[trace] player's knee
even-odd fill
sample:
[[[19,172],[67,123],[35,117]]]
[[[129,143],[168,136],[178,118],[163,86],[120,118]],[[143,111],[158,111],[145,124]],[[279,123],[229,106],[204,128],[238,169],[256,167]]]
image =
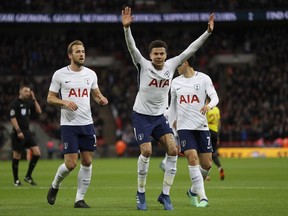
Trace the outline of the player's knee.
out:
[[[188,163],[190,166],[194,166],[199,165],[199,161],[198,158],[190,157],[188,157]]]
[[[92,163],[93,162],[89,161],[82,160],[81,164],[84,166],[89,167]]]
[[[201,163],[201,167],[206,170],[210,170],[212,166],[212,163],[208,161],[204,163]]]
[[[76,163],[74,162],[68,162],[70,163],[65,163],[66,166],[69,171],[71,171],[75,169],[77,165],[77,161]]]
[[[148,145],[142,145],[140,146],[141,154],[142,155],[147,158],[150,158],[152,155],[152,148]]]
[[[39,151],[34,153],[33,152],[33,156],[40,157],[41,156],[41,152]]]

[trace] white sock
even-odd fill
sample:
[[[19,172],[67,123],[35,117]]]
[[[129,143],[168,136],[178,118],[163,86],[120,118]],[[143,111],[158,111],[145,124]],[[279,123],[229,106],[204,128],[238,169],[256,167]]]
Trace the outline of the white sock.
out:
[[[203,169],[200,165],[199,168],[204,180],[205,180],[207,176],[208,176],[211,169],[207,170]]]
[[[88,166],[86,166],[80,165],[80,169],[78,173],[78,184],[76,196],[75,202],[76,202],[80,200],[84,200],[84,197],[90,184],[92,173],[92,165]]]
[[[163,184],[163,194],[168,195],[169,195],[171,186],[172,186],[177,170],[177,160],[178,156],[168,156],[167,154],[167,158],[165,166],[165,170]]]
[[[208,200],[208,199],[205,193],[204,186],[204,181],[201,173],[199,167],[199,165],[193,166],[188,165],[189,173],[191,181],[193,186],[191,187],[191,191],[199,196],[200,200],[204,199]]]
[[[165,166],[167,159],[168,156],[166,152],[164,159],[163,158],[162,162]]]
[[[144,156],[140,154],[139,158],[138,159],[138,188],[138,192],[143,193],[145,192],[146,181],[148,172],[150,156],[149,158],[145,157]]]
[[[195,188],[194,184],[192,184],[191,189],[190,189],[192,193],[197,194],[197,192]]]
[[[53,181],[52,183],[52,187],[56,189],[58,189],[60,187],[61,183],[64,179],[65,177],[69,175],[70,172],[66,166],[65,163],[64,163],[59,166]]]

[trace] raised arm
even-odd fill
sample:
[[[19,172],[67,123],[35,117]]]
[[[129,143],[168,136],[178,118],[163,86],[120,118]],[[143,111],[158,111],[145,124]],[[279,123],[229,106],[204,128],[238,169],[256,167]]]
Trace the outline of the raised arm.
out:
[[[127,47],[132,58],[134,64],[136,65],[141,60],[142,56],[139,50],[137,49],[136,44],[132,35],[131,31],[130,26],[133,20],[133,16],[131,14],[131,8],[127,7],[125,7],[122,11],[122,22],[124,30],[125,42],[126,40]]]

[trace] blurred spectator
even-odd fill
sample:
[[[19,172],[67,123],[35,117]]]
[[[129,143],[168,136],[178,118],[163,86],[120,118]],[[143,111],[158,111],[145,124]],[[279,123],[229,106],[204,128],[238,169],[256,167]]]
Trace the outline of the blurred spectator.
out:
[[[123,157],[125,155],[127,147],[127,144],[122,140],[118,140],[115,144],[115,148],[117,156],[119,157]]]
[[[51,140],[49,140],[46,145],[47,147],[47,149],[48,159],[52,159],[55,151],[55,143]]]

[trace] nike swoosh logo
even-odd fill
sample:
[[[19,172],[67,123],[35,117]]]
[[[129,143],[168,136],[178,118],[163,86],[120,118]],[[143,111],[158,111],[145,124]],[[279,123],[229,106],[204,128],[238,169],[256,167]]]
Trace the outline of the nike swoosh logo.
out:
[[[156,72],[150,69],[148,69],[151,73],[156,74],[158,74]]]
[[[208,146],[207,149],[211,149],[212,146]]]
[[[65,83],[68,83],[72,81],[70,81],[65,81]]]
[[[176,90],[178,90],[182,88],[181,86],[180,88],[176,88]]]

